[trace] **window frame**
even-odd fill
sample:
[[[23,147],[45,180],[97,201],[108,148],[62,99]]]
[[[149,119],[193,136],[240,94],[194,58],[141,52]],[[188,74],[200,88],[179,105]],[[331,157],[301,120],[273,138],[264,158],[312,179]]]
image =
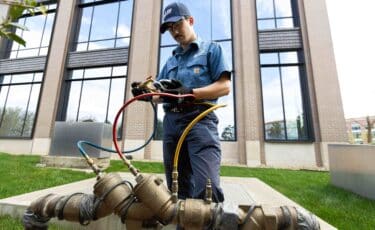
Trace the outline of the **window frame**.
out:
[[[66,77],[63,84],[64,84],[63,95],[62,111],[58,117],[57,121],[66,121],[67,117],[69,100],[69,95],[71,86],[71,82],[81,82],[81,89],[79,93],[80,95],[79,101],[78,110],[79,111],[81,95],[82,95],[82,87],[84,83],[85,82],[89,81],[104,80],[110,80],[110,84],[107,92],[111,92],[112,84],[112,80],[115,79],[124,79],[126,84],[128,78],[127,73],[128,69],[128,65],[107,65],[109,66],[91,67],[86,67],[71,69],[67,70]],[[93,77],[87,78],[83,77],[79,78],[71,78],[73,71],[78,70],[83,70],[83,75],[86,70],[89,69],[105,68],[106,67],[111,68],[111,74],[107,76]],[[117,67],[121,67],[123,66],[127,68],[127,69],[125,74],[123,75],[113,76],[113,68]],[[105,121],[109,121],[108,118],[108,111],[109,103],[107,104],[106,113],[106,117]],[[124,94],[122,100],[126,99],[125,98],[126,92],[126,88],[124,85]],[[77,112],[75,122],[78,122],[78,113],[80,112]],[[110,99],[110,97],[108,97],[108,102]],[[99,121],[97,122],[101,122],[103,121]]]
[[[43,56],[48,56],[50,46],[53,35],[54,30],[54,26],[58,9],[58,1],[54,0],[51,0],[49,1],[40,2],[39,4],[43,4],[45,6],[52,5],[56,5],[55,7],[51,9],[49,7],[46,11],[46,18],[44,22],[41,39],[39,43],[39,47],[26,48],[26,46],[23,50],[22,48],[21,51],[34,50],[38,49],[38,55],[34,55],[25,57],[18,57],[18,54],[20,50],[21,45],[19,43],[17,49],[13,50],[12,51],[12,47],[14,43],[14,41],[6,39],[5,38],[4,42],[0,45],[5,48],[2,51],[1,49],[0,58],[5,59],[31,58],[33,58]],[[54,18],[51,27],[51,32],[48,46],[42,46],[43,38],[44,35],[47,22],[47,18],[50,13],[55,13]],[[43,13],[39,11],[35,12],[34,15],[33,15],[27,11],[24,12],[27,12],[22,15],[22,16],[18,18],[17,23],[21,19],[43,15]],[[48,50],[46,54],[40,55],[40,52],[42,48],[47,48]],[[11,58],[12,52],[16,52],[16,56],[15,58]],[[16,32],[16,28],[13,28],[13,32]],[[21,32],[23,35],[24,31],[22,29]],[[21,39],[24,36],[20,35]]]
[[[84,8],[99,6],[114,3],[119,3],[119,7],[121,2],[132,1],[132,10],[131,8],[132,13],[130,25],[130,28],[132,28],[134,12],[135,0],[105,0],[83,3],[79,0],[78,1],[77,8],[78,8],[76,16],[77,24],[73,29],[73,35],[71,40],[70,51],[75,52],[88,52],[97,50],[101,49],[88,49],[91,42],[114,41],[113,47],[103,49],[120,48],[125,48],[121,46],[120,47],[116,47],[117,40],[122,39],[129,39],[129,43],[128,48],[130,47],[131,31],[129,36],[123,37],[118,37],[118,30],[120,15],[120,7],[117,8],[116,28],[115,37],[103,39],[91,40],[90,39],[92,27],[93,17],[94,10],[93,9],[90,18],[90,22],[88,34],[88,41],[79,42],[79,38],[81,26],[83,11]],[[78,44],[86,44],[86,50],[77,50]]]
[[[6,83],[0,82],[0,92],[2,87],[9,87],[7,91],[7,94],[3,110],[0,110],[1,115],[0,118],[0,127],[1,127],[3,120],[6,106],[9,94],[9,90],[10,91],[12,86],[26,85],[26,86],[30,85],[30,90],[28,94],[28,97],[26,105],[26,111],[25,116],[23,120],[22,130],[20,136],[0,136],[0,139],[23,139],[28,140],[33,138],[35,130],[37,118],[38,118],[39,107],[39,103],[41,98],[43,82],[44,82],[44,72],[42,71],[38,71],[34,72],[27,72],[8,74],[4,74],[0,76],[10,75],[12,79],[14,75],[33,74],[33,80],[31,81],[14,83],[10,82],[11,83]],[[36,99],[35,114],[34,113],[33,123],[31,127],[30,135],[28,136],[23,136],[23,132],[25,131],[25,122],[27,118],[29,111],[31,100],[33,88],[34,85],[39,85],[39,90],[38,95]],[[41,74],[42,76],[41,80],[39,81],[34,81],[36,73],[37,74]]]
[[[256,17],[256,23],[258,30],[258,31],[269,30],[289,29],[295,28],[299,28],[300,26],[299,14],[298,9],[298,0],[290,0],[290,3],[292,16],[288,17],[277,17],[276,14],[276,7],[275,0],[270,0],[268,1],[272,1],[272,7],[273,17],[269,17],[261,18],[258,17],[259,14],[258,9],[258,0],[255,1]],[[277,27],[278,23],[277,21],[281,19],[292,19],[293,25],[293,27]],[[260,29],[259,24],[260,21],[265,21],[268,20],[272,20],[273,22],[274,27],[270,28]]]
[[[310,143],[315,141],[312,118],[311,109],[308,86],[306,69],[306,65],[303,54],[303,50],[299,49],[293,49],[289,50],[276,50],[260,52],[258,56],[259,60],[259,70],[261,98],[262,107],[263,127],[263,139],[265,142],[282,143],[302,143],[306,142]],[[285,105],[284,93],[283,85],[280,85],[280,90],[282,94],[283,126],[284,124],[284,139],[267,138],[265,118],[264,91],[262,80],[262,68],[273,67],[278,68],[280,80],[283,77],[281,71],[282,67],[289,67],[291,66],[298,66],[299,77],[300,91],[303,113],[303,121],[306,127],[306,138],[288,139],[287,126],[287,121],[285,113],[286,108]],[[296,52],[298,60],[297,63],[280,63],[280,54],[285,52]],[[261,64],[261,55],[266,53],[277,53],[278,57],[278,63],[268,64]]]
[[[124,79],[125,85],[124,83],[123,96],[122,101],[125,101],[126,93],[126,86],[128,78],[128,64],[115,64],[117,65],[112,65],[89,67],[84,67],[71,69],[67,69],[65,75],[63,82],[63,87],[61,93],[58,111],[56,117],[55,121],[59,121],[70,122],[67,119],[69,102],[69,98],[71,87],[71,82],[81,82],[80,95],[78,100],[79,104],[77,109],[77,113],[75,117],[75,122],[85,122],[78,120],[79,112],[79,108],[81,107],[82,87],[86,81],[106,80],[110,80],[108,91],[108,96],[107,100],[105,121],[95,121],[98,122],[108,122],[112,123],[113,121],[108,119],[110,103],[111,96],[110,96],[112,85],[112,79]],[[86,78],[84,77],[72,79],[72,75],[74,70],[83,70],[83,73],[87,69],[105,68],[106,67],[111,68],[111,75],[107,76],[95,77]],[[126,71],[125,75],[113,76],[113,68],[122,66],[126,67]],[[122,135],[124,123],[124,117],[123,114],[118,123],[119,128],[118,133],[118,140],[122,139]]]

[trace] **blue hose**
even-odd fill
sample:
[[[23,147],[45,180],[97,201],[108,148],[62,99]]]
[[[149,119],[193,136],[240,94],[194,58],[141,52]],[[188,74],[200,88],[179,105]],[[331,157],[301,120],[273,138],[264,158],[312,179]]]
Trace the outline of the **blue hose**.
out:
[[[154,137],[157,127],[157,116],[156,105],[152,102],[149,103],[153,106],[152,107],[154,112],[154,127],[153,131],[151,135],[146,142],[142,145],[136,148],[130,150],[122,151],[123,155],[128,154],[125,156],[130,156],[130,153],[136,152],[136,151],[140,150],[149,144]],[[88,145],[97,149],[103,150],[104,151],[113,153],[117,153],[115,150],[97,145],[88,141],[81,140],[77,142],[77,146],[79,150],[83,157],[87,158],[88,155],[87,154],[83,147],[84,144]]]

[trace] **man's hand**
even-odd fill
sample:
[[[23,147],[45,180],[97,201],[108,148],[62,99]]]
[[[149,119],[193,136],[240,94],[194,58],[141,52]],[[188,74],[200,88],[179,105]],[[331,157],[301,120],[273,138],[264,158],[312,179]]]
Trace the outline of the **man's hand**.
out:
[[[174,79],[168,80],[170,79],[163,79],[159,81],[154,83],[154,86],[162,92],[165,93],[169,93],[179,95],[188,94],[192,94],[193,92],[194,91],[190,88],[184,86],[180,81]]]
[[[151,93],[151,91],[145,87],[141,87],[141,82],[133,82],[131,85],[131,90],[134,97],[144,94],[149,93]],[[138,100],[147,101],[151,101],[152,99],[151,95],[150,97],[146,97]]]
[[[170,79],[162,79],[162,80],[155,82],[154,83],[155,88],[157,88],[160,92],[178,95],[192,94],[193,90],[190,88],[183,86],[181,82],[177,80],[173,79],[169,80]],[[166,103],[175,103],[190,102],[194,100],[194,97],[186,97],[176,98],[172,97],[162,96],[161,99]]]

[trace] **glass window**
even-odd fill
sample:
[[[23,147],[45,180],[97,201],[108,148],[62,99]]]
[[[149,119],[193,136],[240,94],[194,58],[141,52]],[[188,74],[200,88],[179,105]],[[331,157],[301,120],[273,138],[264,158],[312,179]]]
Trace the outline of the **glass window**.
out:
[[[10,49],[9,50],[5,49],[5,53],[1,54],[5,57],[10,58],[19,58],[37,56],[43,56],[47,55],[48,50],[51,36],[53,23],[55,18],[56,4],[46,5],[47,11],[47,16],[37,12],[33,15],[29,14],[26,10],[22,17],[18,20],[18,24],[25,26],[29,30],[24,30],[16,29],[15,33],[26,41],[26,45],[22,46],[15,42],[7,45]]]
[[[26,74],[0,75],[0,137],[32,137],[32,135],[40,92],[43,75],[42,73],[30,73]]]
[[[121,0],[108,2],[106,1],[89,1],[81,0],[80,8],[81,10],[78,32],[74,49],[76,51],[81,51],[103,49],[122,47],[129,47],[131,25],[132,20],[133,0]]]
[[[296,27],[298,23],[296,18],[297,6],[297,0],[256,0],[257,14],[257,18],[258,30],[263,30],[281,28],[291,28]]]
[[[360,131],[361,130],[361,126],[357,123],[354,123],[350,126],[352,127],[352,131],[358,131],[359,130]]]
[[[67,103],[65,111],[65,120],[70,122],[79,121],[88,121],[113,123],[115,117],[118,110],[123,104],[125,94],[126,82],[127,66],[112,66],[114,67],[94,68],[87,68],[70,70],[68,74],[69,78],[65,81],[68,88]]]
[[[283,120],[283,109],[282,98],[281,83],[279,78],[280,74],[279,68],[275,67],[271,67],[267,68],[262,68],[261,71],[262,81],[263,99],[264,117],[266,133],[266,138],[279,139],[285,139],[285,129]]]
[[[195,20],[194,23],[194,27],[195,31],[200,38],[204,40],[210,40],[218,42],[222,46],[226,56],[227,61],[232,69],[232,55],[231,10],[231,0],[205,0],[201,1],[185,0],[181,0],[189,9]],[[234,111],[233,80],[232,81],[232,89],[229,95],[220,98],[218,103],[223,104],[227,104],[227,106],[219,109],[215,112],[219,118],[219,135],[223,141],[224,140],[232,141],[236,140],[236,133]],[[160,62],[159,70],[167,62],[168,57],[172,55],[172,50],[176,48],[177,44],[169,33],[165,32],[161,37],[159,64]],[[158,126],[162,125],[162,120],[164,113],[162,109],[158,108]],[[163,0],[163,8],[173,2],[175,0]],[[160,133],[157,133],[156,138],[161,137]],[[158,132],[162,131],[159,127]],[[234,79],[233,74],[232,79]]]
[[[309,119],[304,107],[304,102],[307,98],[304,98],[302,80],[304,76],[303,64],[298,58],[298,51],[286,52],[260,53],[262,91],[265,137],[266,140],[281,140],[286,141],[311,140],[311,130],[307,124]]]

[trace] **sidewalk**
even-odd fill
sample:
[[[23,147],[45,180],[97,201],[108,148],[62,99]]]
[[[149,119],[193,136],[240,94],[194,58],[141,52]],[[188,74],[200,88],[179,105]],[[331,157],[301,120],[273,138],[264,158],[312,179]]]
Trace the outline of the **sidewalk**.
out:
[[[288,205],[301,207],[299,205],[286,197],[258,179],[254,178],[221,177],[221,184],[224,191],[226,201],[238,204],[248,205],[253,203],[262,204],[268,204],[274,206]],[[81,192],[91,194],[96,180],[97,179],[94,178],[85,180],[34,192],[17,196],[6,198],[0,200],[0,215],[10,215],[14,217],[21,218],[25,209],[31,202],[39,197],[52,193],[63,195],[71,194],[77,192]],[[117,216],[113,215],[91,223],[87,226],[82,226],[77,223],[73,223],[64,221],[59,221],[55,218],[51,219],[50,223],[55,223],[68,229],[78,230],[85,229],[95,230],[104,229],[109,229],[114,230],[119,229],[126,229]],[[332,230],[337,229],[320,219],[319,219],[322,230]],[[129,173],[120,173],[122,178],[129,181],[135,185],[134,177]],[[162,229],[175,229],[170,227],[166,227]]]

